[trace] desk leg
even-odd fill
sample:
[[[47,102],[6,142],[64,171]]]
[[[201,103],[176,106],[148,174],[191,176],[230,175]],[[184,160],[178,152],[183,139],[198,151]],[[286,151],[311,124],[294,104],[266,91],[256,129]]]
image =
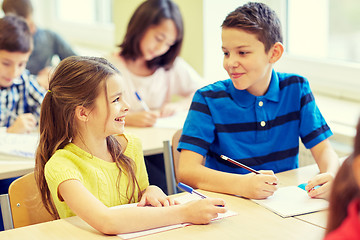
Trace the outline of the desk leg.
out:
[[[11,209],[10,205],[9,198],[8,194],[3,194],[1,195],[0,196],[0,203],[2,215],[4,227],[5,230],[12,229],[14,228],[12,218]]]

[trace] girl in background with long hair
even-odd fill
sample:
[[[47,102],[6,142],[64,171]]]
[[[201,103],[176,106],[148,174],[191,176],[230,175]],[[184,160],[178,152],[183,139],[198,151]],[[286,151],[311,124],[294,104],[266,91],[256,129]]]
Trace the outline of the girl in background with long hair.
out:
[[[127,119],[127,125],[142,127],[149,127],[155,124],[157,118],[169,116],[178,111],[188,110],[193,94],[201,85],[202,79],[191,66],[187,63],[179,56],[182,45],[184,34],[183,20],[178,6],[172,0],[146,0],[136,9],[129,22],[123,42],[119,45],[120,50],[107,58],[122,72],[125,82],[124,86],[127,90],[125,97],[131,107]],[[136,92],[147,105],[151,111],[146,111],[134,92]],[[174,102],[173,100],[174,96],[180,96],[181,100]]]

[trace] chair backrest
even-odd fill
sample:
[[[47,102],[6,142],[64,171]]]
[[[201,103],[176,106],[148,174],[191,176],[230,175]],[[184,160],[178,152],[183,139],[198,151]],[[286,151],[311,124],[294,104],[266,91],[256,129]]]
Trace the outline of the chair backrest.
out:
[[[21,227],[38,223],[54,220],[54,219],[46,209],[43,204],[41,199],[41,195],[36,183],[34,174],[33,172],[14,180],[16,181],[12,182],[9,188],[9,198],[12,216],[14,228]]]
[[[176,171],[178,167],[179,158],[180,154],[177,150],[178,143],[182,133],[182,128],[174,133],[171,143],[169,142],[171,141],[164,141],[164,157],[165,173],[166,177],[168,194],[174,194],[178,192],[177,188]]]

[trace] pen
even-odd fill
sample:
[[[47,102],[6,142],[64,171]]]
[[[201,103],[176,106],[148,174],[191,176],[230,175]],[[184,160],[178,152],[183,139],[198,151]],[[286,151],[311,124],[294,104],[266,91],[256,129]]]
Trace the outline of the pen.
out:
[[[261,174],[260,172],[245,165],[233,160],[233,159],[230,158],[223,155],[220,156],[220,157],[225,160],[236,165],[245,169],[249,171],[257,174]],[[277,183],[271,183],[273,184],[269,184],[272,185],[277,185]]]
[[[191,187],[183,183],[179,182],[178,185],[178,187],[185,191],[191,193],[189,194],[193,194],[193,193],[199,196],[203,199],[207,198],[206,196],[195,190]],[[218,207],[224,207],[224,205],[215,205]]]
[[[178,187],[187,192],[196,194],[202,198],[202,199],[207,198],[206,196],[195,190],[191,187],[183,183],[179,182],[178,185]]]
[[[249,167],[236,161],[235,161],[232,159],[223,155],[219,156],[224,160],[229,161],[227,162],[233,163],[233,164],[243,168],[249,171],[257,174],[261,174],[260,172]]]
[[[140,103],[145,111],[148,111],[146,112],[150,111],[150,110],[146,103],[144,102],[146,101],[143,101],[139,94],[135,91],[135,94],[137,98],[140,102]]]

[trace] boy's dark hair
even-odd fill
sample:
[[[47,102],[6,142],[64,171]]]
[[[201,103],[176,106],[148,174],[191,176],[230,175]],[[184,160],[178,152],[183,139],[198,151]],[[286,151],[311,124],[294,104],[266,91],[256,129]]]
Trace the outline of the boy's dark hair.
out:
[[[223,28],[237,28],[256,35],[259,41],[263,43],[265,47],[266,54],[276,42],[283,42],[282,34],[281,25],[280,21],[275,12],[265,4],[253,2],[250,2],[237,8],[232,12],[227,15],[221,26]]]
[[[172,65],[175,59],[179,54],[181,49],[183,38],[183,20],[178,6],[170,0],[147,0],[140,5],[135,11],[130,20],[128,25],[126,34],[123,41],[119,46],[121,49],[120,55],[127,59],[135,60],[137,58],[142,56],[140,49],[140,42],[149,27],[157,25],[166,19],[172,19],[177,29],[177,37],[175,42],[166,53],[147,62],[147,66],[151,69],[155,69],[159,67],[163,67],[168,70]]]
[[[32,36],[28,26],[24,19],[15,15],[9,14],[0,19],[0,50],[5,50],[11,52],[19,52],[26,53],[32,50],[33,44]]]
[[[33,8],[32,4],[30,0],[3,0],[2,7],[3,10],[5,14],[11,13],[22,17],[25,18],[26,18],[33,14]]]

